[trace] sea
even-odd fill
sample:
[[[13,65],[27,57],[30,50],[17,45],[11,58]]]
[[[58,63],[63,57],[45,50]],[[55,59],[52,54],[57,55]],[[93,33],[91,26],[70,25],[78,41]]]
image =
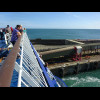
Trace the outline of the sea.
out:
[[[63,77],[62,80],[66,83],[68,87],[100,87],[100,69],[95,70],[86,72],[84,72],[77,74]]]
[[[27,29],[27,33],[29,37],[29,39],[100,39],[100,29]],[[100,87],[100,69],[96,70],[90,71],[89,72],[85,72],[73,75],[63,77],[62,80],[66,83],[68,87]]]
[[[27,32],[30,39],[100,39],[100,29],[27,29]]]

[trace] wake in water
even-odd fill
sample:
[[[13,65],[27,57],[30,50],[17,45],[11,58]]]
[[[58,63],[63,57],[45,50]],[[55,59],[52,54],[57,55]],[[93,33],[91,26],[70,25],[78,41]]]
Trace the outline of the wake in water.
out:
[[[69,87],[100,87],[100,69],[98,70],[92,71],[78,74],[76,75],[69,76],[62,78]]]

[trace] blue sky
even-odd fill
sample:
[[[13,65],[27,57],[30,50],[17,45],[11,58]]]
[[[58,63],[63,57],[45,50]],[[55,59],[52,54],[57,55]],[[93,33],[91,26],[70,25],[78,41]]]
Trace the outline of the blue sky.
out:
[[[22,27],[31,28],[48,28],[65,29],[100,29],[100,12],[0,12],[0,27],[6,27],[7,23],[8,24],[13,27],[14,27],[18,24],[22,24],[24,26]]]

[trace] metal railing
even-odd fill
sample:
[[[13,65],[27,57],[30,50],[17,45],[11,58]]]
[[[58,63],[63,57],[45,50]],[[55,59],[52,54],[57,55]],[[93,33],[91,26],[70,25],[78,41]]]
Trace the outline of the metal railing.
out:
[[[42,69],[40,67],[36,57],[34,53],[32,48],[31,47],[30,42],[28,38],[26,33],[25,32],[22,38],[20,46],[21,52],[19,53],[21,58],[20,59],[20,63],[19,65],[16,61],[15,70],[19,73],[18,80],[18,87],[24,86],[29,87],[46,87],[48,86],[44,76],[43,73]]]
[[[18,75],[17,80],[17,85],[15,86],[20,87],[59,87],[63,86],[58,83],[60,82],[57,82],[57,80],[52,73],[46,66],[45,68],[45,63],[41,58],[39,54],[35,49],[31,42],[30,41],[25,31],[18,39],[13,48],[7,57],[2,66],[0,69],[0,87],[10,87],[11,85],[12,78],[14,74],[13,72],[16,71]],[[19,55],[19,59],[18,57]]]
[[[33,46],[28,38],[27,34],[25,32],[23,35],[19,37],[13,48],[9,54],[5,61],[0,69],[0,87],[10,87],[11,82],[14,69],[15,70],[16,70],[18,74],[18,78],[17,85],[19,87],[51,87],[60,86],[59,83],[57,83],[55,78],[51,72],[45,67],[44,66],[45,63],[44,62],[40,57],[38,53]],[[21,58],[18,58],[18,54],[19,56]]]

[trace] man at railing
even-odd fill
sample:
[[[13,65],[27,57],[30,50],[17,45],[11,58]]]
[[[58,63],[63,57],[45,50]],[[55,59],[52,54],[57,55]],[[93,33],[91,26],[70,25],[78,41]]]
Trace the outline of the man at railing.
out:
[[[10,35],[11,37],[12,33],[11,29],[9,25],[7,25],[7,27],[5,29],[5,34],[7,31]]]
[[[22,34],[23,31],[22,26],[23,25],[20,25],[21,27],[22,28],[18,31]]]
[[[13,47],[19,37],[20,36],[22,35],[19,30],[21,29],[21,25],[17,25],[13,32],[12,33],[11,41],[13,45]]]

